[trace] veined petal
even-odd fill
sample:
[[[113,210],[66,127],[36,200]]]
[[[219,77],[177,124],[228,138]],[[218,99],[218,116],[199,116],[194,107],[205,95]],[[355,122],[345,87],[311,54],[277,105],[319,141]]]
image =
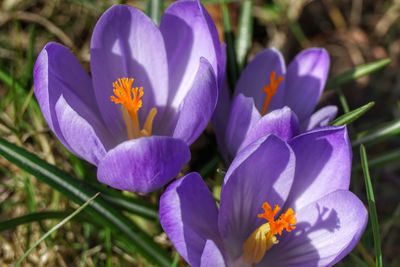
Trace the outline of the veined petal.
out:
[[[269,251],[259,266],[265,266],[272,263],[276,266],[332,266],[349,254],[359,241],[364,231],[367,224],[368,216],[366,209],[361,201],[352,193],[346,190],[340,190],[331,193],[312,203],[301,209],[296,212],[297,220],[296,228],[293,232],[286,234],[283,240]]]
[[[315,128],[319,127],[326,126],[336,117],[338,110],[339,109],[335,106],[331,105],[330,106],[326,106],[320,109],[313,114],[311,116],[308,122],[307,123],[302,125],[303,129],[307,131],[313,130]]]
[[[49,43],[43,48],[36,61],[34,69],[34,91],[43,115],[51,129],[62,143],[72,152],[84,158],[86,157],[81,155],[70,146],[71,141],[67,141],[61,128],[68,127],[72,131],[79,130],[73,128],[78,126],[74,124],[68,125],[61,125],[61,121],[57,114],[56,105],[61,97],[68,103],[68,107],[76,116],[81,117],[92,130],[94,134],[99,136],[107,150],[115,145],[115,141],[111,138],[100,117],[97,116],[98,111],[90,78],[85,72],[78,61],[68,49],[61,45],[56,43]],[[88,161],[94,163],[93,159]]]
[[[201,266],[201,262],[206,260],[201,258],[204,253],[208,254],[211,245],[206,243],[212,240],[214,247],[219,241],[219,237],[217,223],[218,210],[215,201],[206,185],[198,173],[190,173],[170,185],[161,197],[160,202],[160,222],[165,232],[183,258],[192,266]]]
[[[168,59],[168,64],[170,76],[169,85],[169,96],[168,101],[171,108],[176,110],[191,88],[196,78],[196,73],[200,58],[204,57],[212,66],[215,76],[218,77],[218,66],[221,50],[215,25],[211,21],[206,11],[198,1],[177,1],[169,6],[165,12],[160,23],[160,27],[165,43]],[[172,114],[169,116],[173,116],[174,110],[171,110]]]
[[[225,76],[226,54],[226,46],[224,43],[222,46],[222,58],[224,67],[223,71],[219,76],[218,100],[216,108],[211,120],[212,125],[216,136],[219,148],[221,152],[224,157],[228,154],[226,146],[225,137],[229,116],[231,104],[231,100],[229,91],[229,87],[226,74]],[[225,161],[228,161],[228,158],[224,158]]]
[[[299,132],[299,125],[298,120],[295,114],[287,107],[283,107],[285,108],[275,110],[269,113],[264,116],[250,128],[239,150],[243,148],[262,137],[271,134],[273,134],[285,141],[289,141],[293,137]]]
[[[247,134],[254,126],[260,119],[260,114],[256,108],[254,104],[254,100],[250,97],[246,97],[240,93],[234,98],[231,109],[225,135],[225,140],[224,140],[226,147],[225,156],[230,162],[234,158],[239,148],[245,139]]]
[[[217,82],[211,64],[204,58],[201,57],[195,80],[192,85],[192,87],[184,99],[179,108],[178,116],[176,126],[173,133],[173,137],[182,139],[189,145],[195,141],[207,125],[211,118],[217,102],[218,94]]]
[[[188,146],[181,140],[175,138],[160,136],[153,136],[130,140],[123,143],[108,152],[99,165],[97,175],[99,181],[114,188],[134,192],[148,193],[160,188],[176,176],[184,165],[190,160],[190,152]]]
[[[326,83],[329,70],[330,62],[329,55],[325,49],[315,48],[311,48],[305,50],[298,54],[288,67],[287,73],[285,78],[286,82],[284,101],[285,105],[289,106],[297,115],[300,121],[306,120],[308,116],[310,116],[314,110],[318,102]]]
[[[221,252],[221,251],[214,241],[210,240],[207,240],[202,254],[201,257],[201,261],[200,266],[203,267],[215,266],[220,267],[226,267],[225,261]]]
[[[296,168],[295,177],[291,192],[288,201],[288,205],[297,209],[301,208],[331,192],[342,189],[348,189],[350,181],[352,153],[351,147],[347,131],[345,127],[328,127],[318,129],[298,136],[289,142],[296,156]]]
[[[256,55],[245,68],[241,74],[235,90],[235,95],[240,94],[240,93],[248,97],[252,97],[258,110],[261,111],[266,96],[263,88],[270,83],[270,74],[274,71],[277,76],[284,76],[286,71],[285,63],[282,54],[277,49],[271,48],[273,49],[266,49]],[[286,77],[279,86],[277,93],[273,97],[268,109],[268,112],[278,108],[281,108],[287,104],[283,102],[283,99],[285,90]]]
[[[113,82],[120,78],[134,78],[134,86],[142,86],[144,90],[143,103],[138,118],[143,122],[152,108],[156,107],[158,112],[153,125],[153,133],[158,134],[163,127],[162,120],[162,115],[168,99],[168,73],[167,58],[163,38],[157,26],[142,11],[126,5],[116,5],[107,10],[101,17],[95,26],[91,42],[91,68],[96,97],[102,117],[115,138],[120,142],[127,139],[126,129],[121,112],[121,107],[110,101],[110,97],[113,93]]]
[[[294,176],[295,161],[294,154],[289,146],[283,141],[274,135],[270,135],[259,139],[240,151],[228,170],[225,179],[225,183],[222,188],[221,197],[219,219],[219,229],[227,251],[232,259],[238,258],[242,253],[242,248],[245,240],[249,237],[252,232],[266,221],[257,217],[262,210],[262,204],[265,202],[275,205],[283,206],[291,188]]]
[[[60,129],[65,141],[69,146],[73,152],[87,161],[97,166],[104,157],[106,153],[104,146],[95,131],[93,126],[91,125],[71,107],[64,97],[61,95],[55,106],[55,110]],[[93,118],[92,123],[98,123]]]

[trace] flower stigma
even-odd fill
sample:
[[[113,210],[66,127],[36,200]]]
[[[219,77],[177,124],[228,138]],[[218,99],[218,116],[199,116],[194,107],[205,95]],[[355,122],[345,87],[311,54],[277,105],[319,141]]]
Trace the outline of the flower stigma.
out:
[[[264,86],[263,90],[266,94],[265,98],[261,112],[261,115],[265,115],[266,114],[270,103],[273,97],[276,93],[280,84],[283,80],[283,76],[281,75],[280,74],[276,80],[276,72],[274,71],[272,71],[270,75],[270,83],[265,86]]]
[[[264,202],[262,206],[264,213],[258,214],[258,218],[266,219],[268,222],[263,224],[254,231],[246,240],[243,245],[243,260],[250,264],[255,264],[260,262],[266,253],[271,247],[279,242],[276,235],[281,235],[284,230],[290,232],[296,228],[295,224],[297,221],[295,213],[293,209],[289,208],[286,212],[281,214],[278,219],[275,220],[275,217],[281,209],[279,205],[275,205],[273,209],[267,202]]]
[[[110,97],[111,101],[116,104],[122,104],[122,113],[123,117],[127,130],[127,134],[129,139],[133,139],[146,136],[150,136],[152,133],[152,128],[154,119],[157,113],[157,109],[154,107],[151,109],[145,121],[143,129],[141,128],[138,113],[139,110],[142,106],[142,98],[144,94],[143,87],[132,87],[134,79],[132,78],[118,78],[113,84],[113,91],[114,95]]]

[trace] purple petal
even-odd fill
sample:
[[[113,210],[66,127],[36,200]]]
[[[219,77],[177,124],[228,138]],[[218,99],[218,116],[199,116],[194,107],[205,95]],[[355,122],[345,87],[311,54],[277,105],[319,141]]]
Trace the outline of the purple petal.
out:
[[[226,72],[227,56],[227,45],[224,43],[222,43],[221,46],[220,56],[219,59],[218,66],[222,66],[218,68],[219,72],[218,73],[218,80],[219,88],[223,88],[221,87],[228,83],[227,78]],[[229,88],[226,89],[229,90]]]
[[[224,157],[228,154],[225,140],[226,130],[228,126],[228,122],[230,111],[231,106],[231,102],[227,80],[225,79],[223,83],[222,87],[219,88],[218,101],[213,115],[211,121],[216,137],[220,151]],[[226,160],[224,161],[229,161],[228,158],[223,158]]]
[[[117,189],[145,193],[151,192],[158,189],[164,185],[177,175],[181,169],[190,160],[190,152],[188,146],[181,140],[175,138],[160,136],[151,136],[132,140],[124,142],[108,152],[103,160],[99,163],[97,175],[99,181]]]
[[[325,49],[313,48],[305,50],[296,56],[294,60],[289,64],[286,76],[285,98],[284,96],[285,105],[289,106],[297,115],[300,121],[306,120],[313,112],[325,86],[329,70],[330,62],[329,55]]]
[[[224,66],[221,73],[219,74],[218,81],[219,79],[218,86],[218,100],[216,108],[211,121],[213,128],[215,132],[218,144],[220,147],[221,151],[226,151],[224,138],[227,125],[231,102],[227,77],[226,72],[225,74],[226,68],[226,44],[222,44],[221,49],[222,49],[221,56],[221,65]]]
[[[295,177],[291,192],[289,197],[288,204],[297,209],[301,208],[331,192],[342,189],[348,189],[350,180],[351,170],[352,151],[347,131],[345,127],[331,127],[327,128],[322,128],[301,135],[295,138],[289,143],[293,150],[296,156],[296,170]]]
[[[74,153],[83,158],[87,161],[97,166],[104,157],[106,153],[104,146],[97,135],[93,127],[69,105],[63,96],[61,95],[55,106],[56,113],[60,129],[66,143],[67,143]],[[96,120],[93,118],[92,123]]]
[[[272,263],[276,266],[332,266],[351,252],[358,242],[365,229],[368,218],[367,212],[362,202],[352,193],[346,190],[341,190],[329,194],[318,200],[297,211],[296,210],[297,223],[297,227],[294,231],[287,233],[283,240],[267,252],[266,256],[259,266],[265,266]]]
[[[217,245],[216,245],[214,241],[210,240],[207,240],[205,246],[205,247],[201,256],[201,262],[200,266],[203,267],[216,266],[220,267],[224,267],[226,266],[225,261],[221,252]]]
[[[272,71],[275,71],[277,76],[284,75],[286,70],[285,63],[282,55],[277,49],[266,49],[256,55],[254,59],[249,63],[243,71],[238,81],[235,92],[235,95],[241,93],[248,97],[252,97],[258,110],[261,110],[266,96],[263,88],[270,83],[270,75]],[[269,111],[288,105],[283,102],[283,98],[285,89],[285,78],[280,85],[269,106],[268,111]]]
[[[198,1],[179,1],[172,4],[165,12],[160,25],[160,30],[164,38],[168,59],[168,64],[170,76],[169,85],[169,96],[168,101],[173,108],[177,108],[185,97],[195,80],[200,58],[203,57],[209,61],[217,77],[219,72],[218,66],[221,50],[216,29],[213,23],[210,22],[210,19],[206,11]]]
[[[234,98],[226,130],[225,140],[225,145],[227,150],[222,152],[225,152],[225,157],[230,161],[233,159],[248,132],[256,123],[260,119],[260,115],[255,106],[252,98],[239,94]]]
[[[106,148],[113,147],[115,144],[101,120],[97,115],[99,113],[97,107],[90,78],[84,71],[78,61],[68,49],[61,45],[56,43],[49,43],[43,49],[39,55],[34,68],[34,91],[43,115],[47,122],[51,130],[55,133],[58,138],[68,149],[84,158],[84,155],[79,155],[78,149],[71,147],[71,140],[67,141],[61,128],[67,127],[74,132],[80,129],[75,124],[67,125],[62,125],[57,116],[56,108],[56,104],[62,97],[68,104],[73,113],[80,117],[84,120],[88,127],[93,127],[92,131],[94,135],[98,135]],[[87,136],[76,136],[78,142],[82,142]],[[93,163],[93,160],[88,160]]]
[[[163,37],[155,24],[142,12],[129,6],[118,5],[110,8],[100,18],[95,27],[91,42],[91,67],[96,97],[103,118],[115,138],[120,142],[127,139],[126,131],[121,112],[121,106],[110,101],[110,96],[113,95],[112,83],[119,78],[134,78],[133,86],[144,87],[143,105],[139,112],[140,119],[143,123],[151,108],[157,107],[158,111],[153,128],[155,135],[162,130],[162,119],[163,109],[166,105],[168,96],[168,69]]]
[[[302,126],[304,127],[306,131],[312,130],[312,129],[324,126],[326,126],[336,117],[338,110],[339,109],[335,106],[331,105],[332,106],[326,106],[320,109],[313,114],[311,116],[307,124],[303,124]]]
[[[218,210],[215,201],[206,185],[198,173],[190,173],[170,185],[161,197],[160,202],[160,222],[165,232],[174,245],[177,250],[191,266],[200,266],[202,254],[209,253],[206,242],[212,240],[218,243],[219,237],[217,223]]]
[[[220,232],[231,258],[236,258],[241,255],[243,243],[255,229],[265,222],[265,220],[257,218],[257,214],[262,213],[262,203],[267,202],[272,206],[276,204],[282,206],[288,195],[293,181],[295,164],[295,160],[293,152],[287,144],[275,136],[272,135],[262,138],[248,146],[239,153],[229,168],[225,178],[225,184],[222,189],[221,196],[219,223]]]
[[[217,59],[217,70],[213,64],[214,71],[216,72],[216,76],[218,81],[219,88],[223,82],[225,77],[227,76],[225,75],[226,69],[226,60],[227,62],[226,53],[226,44],[220,42],[218,31],[214,22],[212,18],[205,8],[201,4],[202,11],[205,18],[206,19],[209,31],[212,38],[214,49],[215,55]],[[202,1],[198,1],[199,4]]]
[[[176,125],[173,135],[173,137],[182,139],[184,141],[189,145],[195,141],[207,125],[212,115],[216,105],[218,91],[216,79],[212,67],[206,59],[201,58],[195,80],[192,85],[192,87],[184,99],[180,106]]]
[[[273,134],[285,141],[288,141],[298,133],[299,129],[299,125],[298,120],[295,114],[287,107],[283,107],[285,108],[275,110],[269,113],[264,116],[250,128],[239,150],[243,148],[262,137],[271,134]]]

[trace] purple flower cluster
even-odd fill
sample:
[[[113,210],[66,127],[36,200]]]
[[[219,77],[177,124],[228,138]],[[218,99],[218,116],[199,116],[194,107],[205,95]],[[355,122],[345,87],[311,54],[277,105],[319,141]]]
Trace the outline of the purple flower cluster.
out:
[[[337,110],[336,106],[326,106],[313,113],[327,81],[330,62],[328,53],[324,49],[312,48],[303,51],[295,57],[286,70],[284,59],[280,52],[275,49],[266,49],[256,55],[243,71],[237,84],[233,100],[231,105],[226,92],[222,92],[219,101],[219,113],[215,114],[214,125],[224,157],[228,163],[233,159],[239,149],[267,133],[274,133],[286,141],[302,132],[326,125],[336,116]],[[281,127],[275,133],[270,126],[275,123],[280,123]],[[290,130],[284,127],[290,125]],[[225,86],[220,90],[226,90]]]
[[[359,240],[366,226],[367,220],[367,213],[363,204],[349,189],[351,169],[351,149],[345,127],[326,127],[302,134],[287,142],[274,135],[268,135],[259,139],[240,151],[231,164],[223,182],[219,208],[203,180],[197,173],[191,173],[171,184],[163,195],[160,201],[160,220],[164,230],[179,252],[191,266],[330,266],[338,262],[352,250]],[[295,217],[288,221],[290,228],[281,232],[272,231],[272,226],[288,215],[289,210],[294,211]],[[271,218],[261,216],[266,205],[274,208]]]
[[[97,166],[97,180],[112,187],[133,192],[149,193],[162,187],[172,180],[190,159],[189,147],[200,135],[211,119],[218,139],[219,148],[229,167],[223,182],[219,206],[199,174],[190,173],[170,184],[160,199],[160,223],[178,251],[191,266],[331,266],[348,254],[359,241],[367,222],[367,212],[361,201],[349,191],[352,154],[346,127],[329,127],[329,122],[336,116],[337,108],[331,105],[314,112],[325,85],[329,70],[329,56],[325,50],[314,48],[303,50],[286,68],[282,55],[276,49],[267,49],[257,54],[242,73],[231,101],[225,81],[225,46],[220,44],[216,28],[209,15],[199,1],[182,0],[174,3],[166,10],[158,28],[143,12],[125,5],[114,6],[104,13],[96,24],[91,41],[90,56],[91,77],[87,73],[69,50],[60,44],[50,43],[45,46],[37,59],[34,70],[34,82],[35,94],[49,127],[69,151]]]

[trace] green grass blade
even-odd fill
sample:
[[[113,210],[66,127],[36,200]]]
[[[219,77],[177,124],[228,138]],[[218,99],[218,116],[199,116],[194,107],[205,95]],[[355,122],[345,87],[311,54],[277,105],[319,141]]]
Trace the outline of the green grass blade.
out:
[[[253,25],[252,11],[253,5],[251,0],[245,0],[242,4],[240,17],[239,26],[238,36],[236,40],[236,56],[239,69],[242,69],[245,63],[246,56],[251,44],[252,33]]]
[[[151,207],[149,206],[151,205],[142,204],[142,202],[137,199],[130,197],[120,196],[122,197],[116,197],[105,195],[103,195],[103,198],[110,202],[110,203],[123,209],[123,210],[137,214],[144,218],[156,221],[158,220],[159,216],[157,208],[155,206]]]
[[[356,265],[357,266],[364,267],[368,267],[370,266],[354,253],[351,253],[349,254],[353,261]]]
[[[11,229],[24,224],[41,221],[45,220],[58,219],[64,218],[69,215],[68,214],[67,212],[49,211],[45,212],[38,212],[32,213],[14,218],[0,222],[0,232],[3,231]]]
[[[339,100],[344,112],[347,113],[351,112],[350,111],[350,108],[347,100],[343,92],[340,88],[337,88],[335,89],[337,94],[338,94]]]
[[[5,71],[0,69],[0,81],[2,81],[6,86],[11,88],[15,88],[19,91],[23,91],[24,90],[22,86],[9,74]]]
[[[360,65],[357,66],[340,74],[329,81],[327,85],[328,88],[334,88],[344,84],[351,81],[370,74],[379,70],[383,68],[391,63],[391,59],[387,58],[388,59],[383,59],[368,63]]]
[[[235,49],[235,40],[233,30],[231,24],[231,16],[230,16],[228,7],[226,3],[221,4],[222,10],[222,14],[224,30],[225,39],[227,46],[227,68],[228,80],[230,88],[234,88],[236,82],[238,78],[238,70]]]
[[[29,86],[32,82],[34,62],[35,62],[35,53],[36,33],[36,25],[33,25],[29,27],[29,44],[25,61],[26,66],[23,75],[21,79],[24,86]]]
[[[154,242],[152,238],[145,233],[129,219],[120,212],[116,206],[109,204],[101,195],[93,201],[93,203],[84,210],[99,224],[109,228],[115,233],[117,233],[121,243],[125,245],[124,249],[132,253],[138,253],[151,262],[158,266],[170,266],[172,261],[166,252],[159,245]],[[73,201],[80,205],[97,192],[89,185],[69,175],[52,165],[42,160],[35,155],[22,148],[16,146],[1,138],[0,139],[0,154],[11,162],[63,194]]]
[[[395,150],[393,151],[387,151],[383,154],[375,157],[369,160],[369,167],[377,167],[382,166],[387,164],[400,162],[400,150]],[[353,165],[353,170],[356,170],[354,171],[361,169],[361,165],[355,165],[354,167]]]
[[[82,205],[72,213],[57,224],[53,227],[34,243],[17,261],[14,266],[17,267],[21,265],[21,264],[25,259],[40,243],[54,232],[56,231],[66,223],[69,221],[78,214],[90,204],[100,193],[96,193],[95,195],[90,198]]]
[[[339,126],[352,123],[353,122],[362,116],[369,110],[373,107],[375,103],[374,102],[370,102],[365,105],[349,112],[339,117],[332,122],[332,125],[337,126]]]
[[[107,187],[99,183],[90,183],[90,185],[93,189],[102,193],[102,197],[112,204],[120,208],[125,211],[127,211],[146,219],[157,221],[159,217],[158,214],[158,206],[138,198],[133,197],[125,195],[119,191]]]
[[[296,20],[292,20],[289,24],[289,28],[297,41],[300,43],[301,47],[305,48],[310,46],[311,44],[303,30],[300,23]]]
[[[363,144],[380,141],[396,135],[400,134],[400,118],[399,120],[388,123],[382,127],[376,130],[364,133],[354,142],[353,141],[353,146],[357,146],[361,144]]]
[[[365,147],[362,144],[360,147],[360,151],[361,163],[364,175],[367,196],[368,202],[368,206],[373,235],[375,252],[376,262],[376,267],[382,267],[382,257],[381,248],[380,231],[378,219],[377,214],[376,205],[373,188],[370,176],[368,162],[367,155]]]
[[[149,2],[148,9],[148,13],[150,17],[151,17],[155,24],[159,25],[161,16],[162,8],[162,1],[158,0],[150,0]]]

